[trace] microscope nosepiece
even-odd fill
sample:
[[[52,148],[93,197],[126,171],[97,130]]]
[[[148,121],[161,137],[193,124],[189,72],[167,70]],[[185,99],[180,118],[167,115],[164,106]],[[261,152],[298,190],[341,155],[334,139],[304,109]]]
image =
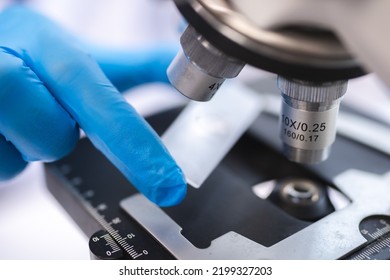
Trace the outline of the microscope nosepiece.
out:
[[[167,73],[169,81],[177,90],[190,99],[200,101],[207,101],[211,99],[224,82],[226,78],[233,78],[237,76],[245,65],[242,61],[238,60],[227,55],[220,51],[212,45],[192,27],[189,25],[180,38],[182,48],[176,56],[168,68]]]
[[[334,142],[336,134],[336,123],[340,102],[347,89],[347,81],[315,82],[290,79],[278,76],[278,86],[281,91],[283,101],[282,104],[282,112],[280,118],[280,133],[284,148],[285,155],[292,161],[300,163],[309,164],[318,163],[326,160],[329,155],[332,143]]]

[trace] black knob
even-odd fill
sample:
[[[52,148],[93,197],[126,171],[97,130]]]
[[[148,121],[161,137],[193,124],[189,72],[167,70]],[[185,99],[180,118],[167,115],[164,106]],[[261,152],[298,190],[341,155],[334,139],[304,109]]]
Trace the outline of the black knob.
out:
[[[91,259],[96,260],[116,260],[123,259],[124,255],[123,251],[118,244],[107,231],[102,230],[98,231],[90,237],[89,244],[90,253]]]

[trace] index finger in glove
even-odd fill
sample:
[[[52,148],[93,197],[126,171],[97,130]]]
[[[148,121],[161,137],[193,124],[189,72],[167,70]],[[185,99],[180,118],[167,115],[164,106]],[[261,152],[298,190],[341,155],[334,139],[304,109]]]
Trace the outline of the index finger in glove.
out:
[[[149,126],[123,98],[108,80],[95,62],[76,47],[69,44],[69,38],[60,36],[57,28],[46,28],[40,35],[39,44],[30,44],[31,40],[24,42],[25,37],[16,37],[14,41],[23,43],[28,48],[23,52],[22,48],[15,47],[31,68],[43,82],[51,93],[62,106],[76,121],[85,132],[95,146],[107,156],[114,164],[132,183],[136,187],[150,199],[161,206],[169,206],[179,203],[184,197],[186,193],[186,185],[183,174],[161,142],[156,134]],[[29,18],[30,23],[21,27],[28,35],[31,28],[31,20],[38,26],[50,25],[46,20],[38,15],[24,9],[14,9],[9,12],[10,20],[14,17]]]

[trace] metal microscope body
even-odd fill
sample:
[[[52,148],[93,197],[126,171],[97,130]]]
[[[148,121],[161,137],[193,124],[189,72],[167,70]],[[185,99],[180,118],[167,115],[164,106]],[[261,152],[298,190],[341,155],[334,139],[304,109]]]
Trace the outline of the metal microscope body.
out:
[[[361,22],[356,18],[367,18],[369,26],[377,26],[382,17],[381,6],[384,10],[389,4],[384,1],[357,1],[342,0],[326,1],[300,0],[287,1],[187,0],[175,0],[176,5],[190,24],[181,37],[182,48],[168,69],[168,76],[172,84],[183,94],[193,100],[202,101],[210,100],[226,79],[236,77],[242,69],[247,64],[278,74],[278,85],[281,91],[283,100],[280,130],[285,155],[291,160],[301,163],[317,163],[327,159],[336,134],[336,122],[340,103],[346,91],[348,80],[365,74],[367,69],[377,70],[379,75],[387,73],[382,68],[383,62],[367,53],[375,50],[374,41],[367,47],[366,39],[372,32],[362,35]]]

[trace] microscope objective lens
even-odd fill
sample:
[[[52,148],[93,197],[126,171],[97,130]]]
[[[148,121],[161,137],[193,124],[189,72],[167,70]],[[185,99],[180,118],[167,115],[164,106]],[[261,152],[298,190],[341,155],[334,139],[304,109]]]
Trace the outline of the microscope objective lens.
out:
[[[288,79],[278,76],[278,86],[281,91],[283,100],[282,105],[282,112],[280,118],[280,135],[283,142],[285,155],[291,160],[298,163],[311,164],[322,162],[328,158],[331,146],[335,139],[336,133],[336,123],[340,102],[346,91],[348,81],[314,82]]]
[[[192,100],[201,101],[209,101],[220,88],[226,79],[235,78],[240,72],[246,63],[228,56],[213,46],[191,26],[188,26],[180,39],[182,48],[171,63],[167,70],[167,75],[169,80],[174,87],[185,96]]]

